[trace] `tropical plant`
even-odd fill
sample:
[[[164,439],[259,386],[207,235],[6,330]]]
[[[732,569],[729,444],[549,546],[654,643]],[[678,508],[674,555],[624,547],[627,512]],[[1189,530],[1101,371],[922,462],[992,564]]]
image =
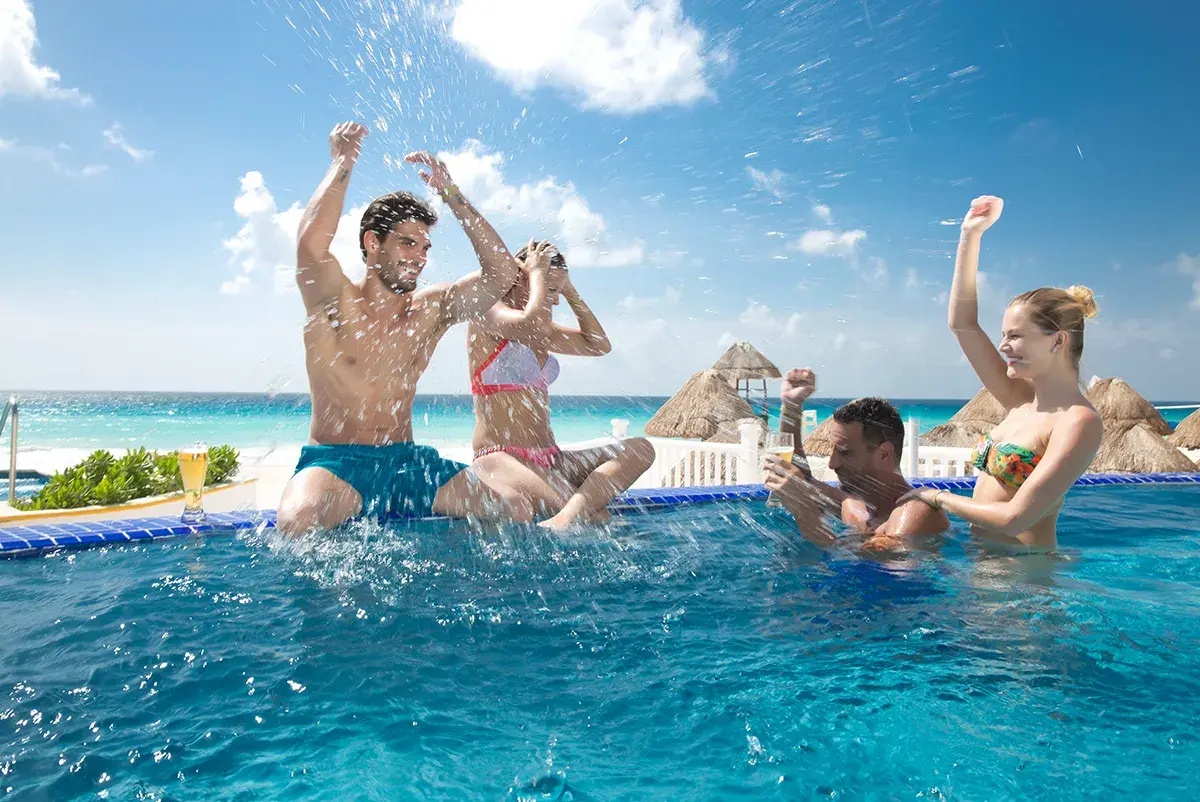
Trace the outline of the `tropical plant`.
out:
[[[56,474],[33,496],[27,499],[17,499],[14,504],[17,509],[28,510],[70,509],[89,506],[119,504],[136,499],[182,491],[177,451],[162,454],[138,448],[118,458],[106,450],[95,451],[81,462]],[[238,471],[239,453],[228,444],[209,448],[205,486],[213,486],[227,481]]]

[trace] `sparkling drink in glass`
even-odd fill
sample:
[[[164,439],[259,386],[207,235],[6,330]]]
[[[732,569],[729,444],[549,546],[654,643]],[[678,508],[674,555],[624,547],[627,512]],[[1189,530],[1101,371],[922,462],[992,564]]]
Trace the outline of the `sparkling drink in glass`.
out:
[[[180,449],[178,453],[178,461],[185,497],[185,507],[180,521],[187,524],[199,524],[207,520],[202,505],[202,497],[205,481],[208,459],[208,448],[201,443],[193,447]]]
[[[790,464],[795,450],[793,433],[775,432],[766,432],[763,452],[767,455],[773,455]],[[783,504],[775,498],[773,490],[768,496],[767,506],[774,507],[779,507]]]

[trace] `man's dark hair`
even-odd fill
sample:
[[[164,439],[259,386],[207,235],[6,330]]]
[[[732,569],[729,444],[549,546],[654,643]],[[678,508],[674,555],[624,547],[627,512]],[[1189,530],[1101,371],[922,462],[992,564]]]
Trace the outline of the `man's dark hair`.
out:
[[[370,231],[375,233],[381,242],[394,231],[396,225],[412,219],[431,227],[436,224],[438,218],[436,213],[429,204],[406,191],[398,191],[379,197],[372,201],[363,214],[360,226],[360,246],[364,260],[368,257],[365,245],[365,234]]]
[[[885,442],[892,443],[898,463],[902,453],[904,437],[904,425],[898,410],[884,399],[876,397],[866,397],[857,399],[838,408],[834,413],[834,420],[843,425],[858,423],[862,426],[865,439],[872,448],[877,448]]]
[[[567,264],[565,258],[559,249],[555,246],[554,253],[551,257],[550,266],[554,268],[567,269]],[[524,245],[514,254],[514,258],[518,261],[523,263],[528,255],[529,245]],[[543,241],[536,241],[532,244],[536,247],[540,246]]]

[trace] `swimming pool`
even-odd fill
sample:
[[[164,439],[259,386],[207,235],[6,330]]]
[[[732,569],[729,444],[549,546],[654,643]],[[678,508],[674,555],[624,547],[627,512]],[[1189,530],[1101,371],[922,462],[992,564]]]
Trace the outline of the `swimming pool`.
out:
[[[359,526],[319,542],[286,545],[269,532],[250,530],[0,561],[0,594],[7,626],[0,638],[0,668],[8,698],[0,703],[0,789],[20,798],[245,798],[680,799],[1085,798],[1185,796],[1200,753],[1194,723],[1200,716],[1200,486],[1077,488],[1062,518],[1060,557],[1017,560],[980,555],[957,532],[937,555],[884,566],[819,551],[789,538],[786,519],[757,503],[735,502],[625,516],[608,532],[561,539],[524,527],[477,533],[451,522]]]

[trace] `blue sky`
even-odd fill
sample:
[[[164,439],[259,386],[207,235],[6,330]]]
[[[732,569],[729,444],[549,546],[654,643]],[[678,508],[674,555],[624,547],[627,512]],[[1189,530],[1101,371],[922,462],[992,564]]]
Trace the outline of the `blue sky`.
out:
[[[422,187],[398,158],[415,147],[444,152],[457,178],[511,244],[539,233],[557,238],[571,253],[575,282],[609,329],[615,352],[601,360],[569,359],[558,389],[573,393],[668,394],[739,339],[751,340],[779,365],[817,368],[822,394],[965,398],[979,386],[944,325],[957,221],[974,195],[1004,195],[1006,215],[985,239],[983,324],[995,334],[1006,299],[1032,286],[1084,283],[1096,290],[1103,312],[1088,334],[1084,372],[1123,376],[1150,397],[1183,400],[1200,396],[1200,253],[1194,188],[1200,185],[1197,7],[1153,3],[1081,8],[1024,0],[1000,4],[865,0],[448,0],[438,3],[280,0],[213,4],[0,0],[0,168],[4,232],[0,385],[42,389],[305,390],[298,296],[288,274],[295,220],[328,164],[327,133],[341,119],[359,119],[373,129],[350,191],[350,214],[384,190]],[[420,388],[424,392],[467,392],[464,330],[448,334]],[[435,233],[431,280],[450,279],[474,268],[465,238],[447,213]],[[338,244],[351,260],[356,232],[350,225]]]

